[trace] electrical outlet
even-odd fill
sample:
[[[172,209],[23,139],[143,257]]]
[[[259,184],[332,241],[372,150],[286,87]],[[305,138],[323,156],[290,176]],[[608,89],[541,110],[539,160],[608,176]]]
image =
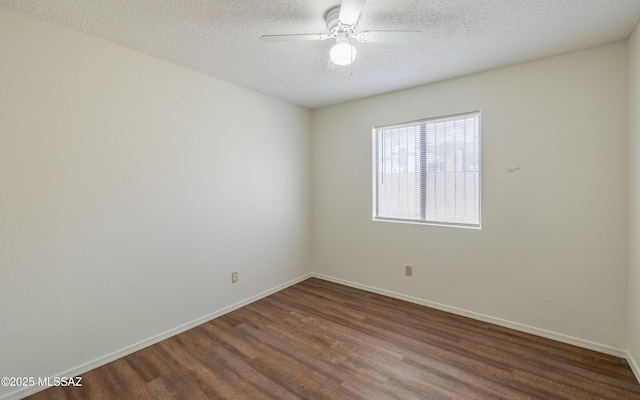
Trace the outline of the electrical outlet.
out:
[[[408,276],[412,276],[412,266],[408,265],[406,265],[405,268],[405,275]]]
[[[236,283],[238,280],[238,272],[232,272],[231,282],[234,283]]]

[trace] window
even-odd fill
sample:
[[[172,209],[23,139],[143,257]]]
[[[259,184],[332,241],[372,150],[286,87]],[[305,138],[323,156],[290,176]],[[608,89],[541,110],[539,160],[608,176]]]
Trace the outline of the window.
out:
[[[429,119],[389,126],[373,127],[373,220],[432,224],[480,228],[480,111]]]

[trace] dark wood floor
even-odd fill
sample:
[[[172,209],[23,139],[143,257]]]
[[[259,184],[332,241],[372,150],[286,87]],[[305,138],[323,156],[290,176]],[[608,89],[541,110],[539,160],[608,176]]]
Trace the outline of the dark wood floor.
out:
[[[640,399],[640,387],[626,362],[622,359],[382,296],[312,278],[221,317],[87,373],[83,374],[83,388],[52,388],[34,395],[30,399],[371,399]]]

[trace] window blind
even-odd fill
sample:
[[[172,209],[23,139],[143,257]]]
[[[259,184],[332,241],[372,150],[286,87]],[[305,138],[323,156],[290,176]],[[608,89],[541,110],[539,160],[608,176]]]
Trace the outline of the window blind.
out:
[[[462,114],[423,120],[389,126],[373,128],[374,191],[373,196],[373,217],[377,220],[383,220],[473,227],[480,228],[480,177],[480,111]]]

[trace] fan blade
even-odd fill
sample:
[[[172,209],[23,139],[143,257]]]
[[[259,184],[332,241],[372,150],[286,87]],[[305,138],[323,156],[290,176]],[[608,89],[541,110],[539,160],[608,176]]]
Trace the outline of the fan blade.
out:
[[[400,44],[410,44],[419,42],[423,35],[421,31],[365,31],[357,35],[357,40],[361,42],[393,43]]]
[[[305,41],[318,41],[327,39],[332,36],[325,34],[286,34],[282,35],[265,35],[261,36],[261,41],[266,42]]]
[[[338,18],[340,22],[344,25],[355,25],[361,13],[363,7],[366,0],[343,0],[340,7],[340,13]]]

